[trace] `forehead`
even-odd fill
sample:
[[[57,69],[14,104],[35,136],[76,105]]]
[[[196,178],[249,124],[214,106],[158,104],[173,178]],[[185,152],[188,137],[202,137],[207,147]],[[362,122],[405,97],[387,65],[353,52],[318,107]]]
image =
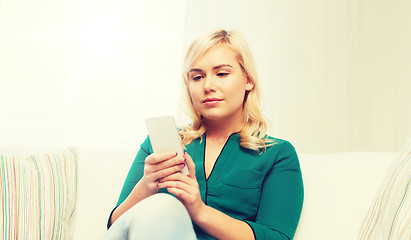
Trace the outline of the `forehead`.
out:
[[[223,64],[228,64],[233,66],[239,66],[238,60],[237,60],[235,52],[229,47],[225,45],[216,45],[218,46],[214,46],[209,49],[194,63],[192,68],[204,68],[211,67]]]

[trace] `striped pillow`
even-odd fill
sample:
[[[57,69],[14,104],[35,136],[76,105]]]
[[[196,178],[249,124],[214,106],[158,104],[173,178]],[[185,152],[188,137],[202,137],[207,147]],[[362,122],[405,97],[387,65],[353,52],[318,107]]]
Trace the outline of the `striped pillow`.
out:
[[[362,224],[359,236],[359,240],[366,240],[370,239],[379,240],[411,240],[411,153],[411,134],[408,140],[404,147],[387,172],[386,178],[381,186],[373,203],[367,215]]]
[[[28,154],[27,151],[7,150],[0,151],[0,217],[0,239],[73,239],[74,231],[74,222],[76,213],[77,195],[77,157],[76,150],[72,148],[65,149],[43,153]]]

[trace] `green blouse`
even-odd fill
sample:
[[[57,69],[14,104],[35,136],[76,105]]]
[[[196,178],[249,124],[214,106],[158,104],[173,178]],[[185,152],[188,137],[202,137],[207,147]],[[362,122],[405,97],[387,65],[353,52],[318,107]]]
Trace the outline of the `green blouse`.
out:
[[[196,174],[203,202],[208,205],[232,217],[246,222],[253,229],[256,240],[269,239],[292,239],[295,233],[301,213],[303,202],[303,183],[298,158],[293,146],[287,141],[272,138],[275,144],[262,153],[240,147],[240,135],[236,133],[230,136],[220,154],[208,179],[206,179],[204,166],[205,146],[205,135],[186,146],[186,150],[193,160],[196,166]],[[132,165],[125,182],[117,205],[123,202],[143,175],[144,159],[153,152],[149,138],[147,137],[136,157]],[[198,239],[213,239],[198,227],[194,226]]]

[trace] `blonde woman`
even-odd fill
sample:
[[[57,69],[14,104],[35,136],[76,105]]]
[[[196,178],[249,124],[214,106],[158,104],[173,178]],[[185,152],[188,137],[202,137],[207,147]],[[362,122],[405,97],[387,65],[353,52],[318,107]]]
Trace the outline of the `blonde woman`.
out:
[[[176,153],[153,154],[149,138],[142,144],[130,170],[119,198],[117,206],[110,215],[106,239],[292,239],[297,227],[303,203],[303,183],[298,158],[293,146],[287,141],[273,138],[266,135],[266,123],[262,116],[259,104],[260,88],[252,56],[245,41],[238,33],[218,30],[200,36],[191,44],[185,59],[183,76],[188,110],[193,122],[189,125],[181,128],[180,134],[186,151],[183,157],[176,156]],[[186,162],[190,175],[185,175],[180,172]]]

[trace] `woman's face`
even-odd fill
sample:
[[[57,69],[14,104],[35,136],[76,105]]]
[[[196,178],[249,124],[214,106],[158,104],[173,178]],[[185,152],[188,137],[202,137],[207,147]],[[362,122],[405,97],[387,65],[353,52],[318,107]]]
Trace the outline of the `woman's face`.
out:
[[[243,103],[246,91],[251,90],[255,85],[247,79],[246,75],[242,70],[235,56],[235,53],[228,47],[224,45],[211,47],[194,65],[189,71],[188,76],[188,87],[193,105],[197,112],[207,120],[223,120],[237,119],[242,121],[243,107]]]

